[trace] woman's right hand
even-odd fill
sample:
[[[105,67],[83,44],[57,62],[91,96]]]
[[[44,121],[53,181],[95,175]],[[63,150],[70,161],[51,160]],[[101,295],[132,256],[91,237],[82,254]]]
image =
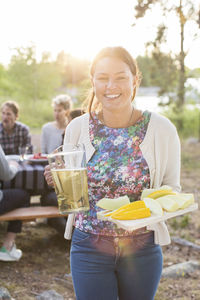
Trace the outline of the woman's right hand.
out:
[[[50,168],[50,166],[48,165],[46,166],[45,167],[44,176],[46,180],[48,185],[54,187],[54,183],[52,174]]]

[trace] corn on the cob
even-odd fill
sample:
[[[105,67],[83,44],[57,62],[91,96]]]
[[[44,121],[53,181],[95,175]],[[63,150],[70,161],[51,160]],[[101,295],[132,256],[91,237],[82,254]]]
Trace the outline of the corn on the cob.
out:
[[[138,208],[140,209],[136,209],[127,211],[120,212],[111,216],[113,219],[124,220],[132,220],[144,218],[151,216],[150,209],[148,208]]]
[[[117,213],[118,214],[119,212],[133,210],[135,209],[146,208],[146,206],[144,202],[145,201],[139,200],[138,200],[122,206],[116,210],[105,215],[106,216],[111,216]]]
[[[177,194],[169,190],[157,190],[159,191],[155,191],[151,193],[146,196],[148,198],[156,199],[166,195],[175,195]]]

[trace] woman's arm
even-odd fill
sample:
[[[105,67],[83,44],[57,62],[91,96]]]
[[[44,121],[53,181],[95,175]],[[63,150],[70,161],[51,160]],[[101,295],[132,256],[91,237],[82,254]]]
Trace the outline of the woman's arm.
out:
[[[181,153],[180,140],[178,134],[176,130],[175,131],[174,129],[173,134],[170,135],[168,142],[168,154],[166,168],[163,180],[163,184],[168,185],[172,187],[174,191],[180,192],[181,188],[180,183],[180,179],[181,159]]]
[[[16,175],[18,167],[18,164],[15,162],[11,162],[10,160],[10,164],[7,160],[1,146],[0,147],[0,179],[3,180],[10,180]]]

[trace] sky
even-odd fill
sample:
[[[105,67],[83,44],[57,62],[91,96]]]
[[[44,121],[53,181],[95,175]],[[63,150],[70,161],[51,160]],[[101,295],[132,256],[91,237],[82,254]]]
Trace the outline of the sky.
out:
[[[135,0],[0,0],[0,63],[8,64],[13,52],[13,48],[22,46],[26,47],[32,44],[36,46],[36,53],[38,60],[41,56],[41,53],[46,51],[51,53],[53,60],[61,50],[76,57],[83,58],[91,60],[100,49],[107,46],[124,46],[135,57],[145,54],[145,44],[149,39],[153,40],[155,38],[157,21],[162,17],[158,10],[154,9],[145,20],[140,19],[135,26],[131,26],[134,22],[134,10]],[[186,32],[186,50],[189,50],[186,60],[186,65],[190,68],[200,67],[199,51],[200,47],[200,39],[192,40],[191,37],[194,29],[192,24]],[[176,18],[172,16],[169,20],[170,24],[168,42],[166,50],[179,51],[179,29]]]

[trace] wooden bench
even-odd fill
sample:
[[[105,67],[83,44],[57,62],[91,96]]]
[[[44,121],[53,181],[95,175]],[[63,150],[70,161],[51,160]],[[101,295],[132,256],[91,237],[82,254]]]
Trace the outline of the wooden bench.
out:
[[[39,218],[48,218],[63,217],[63,215],[59,213],[59,211],[57,207],[53,206],[31,206],[29,207],[23,208],[19,208],[11,211],[2,215],[0,215],[0,222],[3,221],[9,221],[18,220],[27,221],[31,221],[35,220]]]

